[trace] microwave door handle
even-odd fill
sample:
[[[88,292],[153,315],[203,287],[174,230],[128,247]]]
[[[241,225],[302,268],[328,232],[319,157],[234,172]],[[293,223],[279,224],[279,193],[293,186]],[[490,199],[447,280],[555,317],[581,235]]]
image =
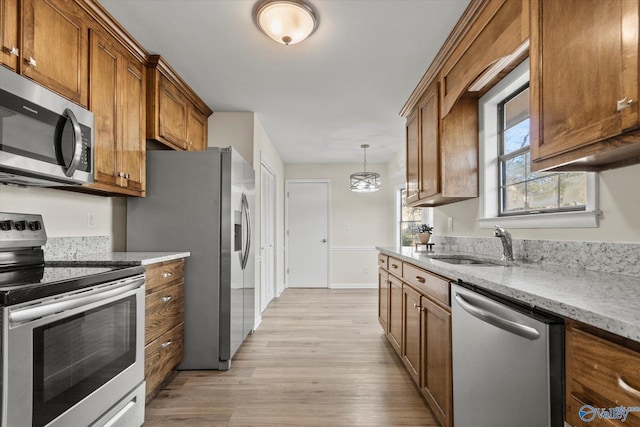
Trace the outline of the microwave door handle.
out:
[[[64,174],[69,177],[73,176],[79,165],[81,159],[82,151],[82,134],[80,124],[72,110],[68,108],[64,111],[63,115],[67,117],[71,123],[73,129],[74,137],[74,148],[73,153],[72,160],[69,165]]]

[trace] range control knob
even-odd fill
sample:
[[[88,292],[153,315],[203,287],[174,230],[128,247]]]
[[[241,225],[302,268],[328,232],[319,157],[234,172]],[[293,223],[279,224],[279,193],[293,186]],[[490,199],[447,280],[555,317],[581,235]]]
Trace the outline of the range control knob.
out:
[[[14,224],[14,228],[19,231],[21,231],[25,230],[26,226],[26,222],[25,220],[21,220],[19,221],[15,221]]]
[[[42,225],[41,225],[40,221],[30,221],[29,223],[28,221],[28,226],[29,230],[33,231],[37,231],[42,229]]]
[[[4,220],[0,221],[0,230],[3,231],[8,231],[12,229],[12,221],[10,220]]]

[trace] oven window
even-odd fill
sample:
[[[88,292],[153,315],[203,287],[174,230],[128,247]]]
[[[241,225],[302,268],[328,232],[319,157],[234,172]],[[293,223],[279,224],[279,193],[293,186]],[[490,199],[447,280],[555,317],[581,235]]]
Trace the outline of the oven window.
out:
[[[33,426],[44,426],[130,366],[135,362],[136,336],[135,332],[136,312],[135,295],[66,319],[34,329],[33,380]]]

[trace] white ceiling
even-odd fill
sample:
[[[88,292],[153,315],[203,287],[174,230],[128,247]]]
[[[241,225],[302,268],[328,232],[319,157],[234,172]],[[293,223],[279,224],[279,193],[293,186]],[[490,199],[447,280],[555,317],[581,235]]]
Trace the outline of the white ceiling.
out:
[[[371,144],[366,154],[369,162],[385,162],[404,145],[404,120],[398,114],[470,0],[310,0],[319,14],[319,28],[306,40],[296,45],[286,46],[275,43],[256,28],[251,14],[257,0],[99,0],[102,5],[151,53],[161,54],[214,111],[253,111],[275,145],[285,163],[362,162],[361,144]]]

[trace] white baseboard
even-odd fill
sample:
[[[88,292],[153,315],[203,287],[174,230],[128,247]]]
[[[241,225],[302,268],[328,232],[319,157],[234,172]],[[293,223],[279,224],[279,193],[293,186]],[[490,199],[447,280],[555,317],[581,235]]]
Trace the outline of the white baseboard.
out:
[[[262,318],[260,314],[255,320],[254,326],[253,329],[254,332],[258,329],[262,321]]]
[[[331,289],[377,289],[378,287],[378,283],[333,283],[329,285],[330,290]]]

